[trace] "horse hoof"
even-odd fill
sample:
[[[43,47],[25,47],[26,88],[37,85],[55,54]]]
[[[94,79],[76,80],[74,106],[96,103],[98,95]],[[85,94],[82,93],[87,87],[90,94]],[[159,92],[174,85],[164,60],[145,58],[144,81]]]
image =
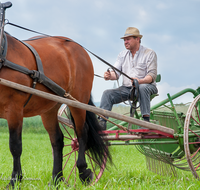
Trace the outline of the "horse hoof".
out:
[[[10,182],[6,187],[6,190],[21,190],[21,187],[17,184],[15,185]]]
[[[6,190],[15,190],[13,189],[17,190],[20,190],[21,189],[21,185],[22,179],[23,178],[22,174],[18,174],[20,175],[16,175],[16,178],[11,178],[11,179],[7,186],[6,185]]]
[[[83,184],[88,185],[93,181],[94,176],[93,172],[89,169],[86,169],[83,173],[79,174],[79,177]]]

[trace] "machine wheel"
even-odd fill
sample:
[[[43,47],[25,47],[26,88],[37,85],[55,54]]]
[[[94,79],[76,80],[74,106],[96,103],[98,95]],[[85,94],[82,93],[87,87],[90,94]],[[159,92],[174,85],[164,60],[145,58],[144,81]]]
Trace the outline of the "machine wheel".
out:
[[[190,105],[188,110],[187,113],[184,126],[184,148],[187,161],[191,171],[195,178],[199,179],[200,165],[200,95],[198,95],[193,101]]]
[[[63,133],[64,137],[63,161],[63,175],[68,177],[65,177],[65,182],[70,185],[75,185],[79,179],[78,170],[76,166],[76,161],[78,157],[79,146],[77,138],[75,133],[73,124],[70,119],[68,106],[63,104],[59,111],[58,115],[58,119],[60,124],[60,127]],[[97,165],[97,163],[91,156],[88,150],[85,153],[86,161],[88,165],[88,166],[92,171],[94,175],[93,184],[97,182],[101,177],[103,173],[105,168],[105,164],[100,165],[102,166]]]

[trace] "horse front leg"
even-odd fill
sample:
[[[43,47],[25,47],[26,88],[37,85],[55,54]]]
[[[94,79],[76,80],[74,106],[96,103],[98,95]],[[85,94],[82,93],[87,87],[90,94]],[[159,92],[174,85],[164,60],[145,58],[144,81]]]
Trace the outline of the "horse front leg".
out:
[[[53,168],[52,177],[55,184],[55,185],[59,184],[57,183],[62,180],[63,176],[62,169],[63,153],[63,149],[64,145],[63,140],[63,135],[61,131],[59,129],[55,134],[53,138],[52,138],[50,134],[51,145],[52,143],[53,157]]]
[[[7,187],[7,189],[14,188],[15,185],[17,181],[21,182],[22,178],[22,172],[20,159],[22,152],[22,137],[21,139],[22,127],[23,117],[16,113],[15,112],[11,118],[10,115],[7,119],[8,124],[9,128],[9,143],[10,151],[13,157],[13,169],[11,179]]]

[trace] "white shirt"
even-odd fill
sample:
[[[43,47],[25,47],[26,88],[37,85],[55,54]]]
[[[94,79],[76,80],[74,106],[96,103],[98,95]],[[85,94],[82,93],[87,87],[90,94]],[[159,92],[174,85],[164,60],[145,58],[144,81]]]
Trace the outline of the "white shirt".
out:
[[[114,66],[118,69],[120,70],[130,77],[135,77],[139,79],[143,79],[144,77],[148,75],[152,76],[153,80],[152,84],[156,85],[155,80],[157,76],[157,58],[156,53],[152,50],[141,45],[139,49],[135,54],[133,58],[131,51],[130,53],[130,50],[125,50],[121,52],[120,53],[118,56]],[[131,80],[126,77],[123,74],[123,85],[126,86],[132,86]],[[120,74],[121,73],[117,72],[118,77],[119,79]]]

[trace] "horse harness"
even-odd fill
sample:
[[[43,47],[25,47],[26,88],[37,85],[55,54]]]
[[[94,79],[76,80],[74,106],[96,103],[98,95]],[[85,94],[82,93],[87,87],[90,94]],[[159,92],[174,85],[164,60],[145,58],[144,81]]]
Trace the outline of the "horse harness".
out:
[[[34,55],[38,70],[30,70],[27,68],[16,64],[6,59],[7,49],[7,39],[6,32],[4,32],[4,24],[5,26],[4,20],[6,7],[7,9],[13,5],[9,2],[6,3],[0,3],[0,68],[1,70],[2,66],[15,70],[28,75],[33,79],[33,83],[32,88],[36,88],[35,87],[37,83],[38,82],[42,84],[51,90],[58,95],[62,97],[69,97],[69,94],[61,87],[53,81],[47,77],[44,74],[42,62],[38,53],[37,52],[31,45],[12,36],[14,38],[20,42],[28,48],[32,53]],[[133,81],[133,83],[128,99],[131,108],[130,112],[133,116],[136,109],[137,109],[136,105],[139,97],[139,86],[138,81],[134,79],[134,80],[124,73],[92,52],[90,51],[73,40],[65,39],[65,41],[74,42],[76,43],[103,62],[112,68],[115,72],[117,71]],[[53,37],[51,36],[40,33],[40,34],[44,35],[43,36],[36,38],[29,39],[29,41],[32,40],[40,39],[48,36],[49,37]],[[8,22],[7,24],[10,24],[33,32],[38,33],[38,32],[30,30]],[[27,101],[24,106],[25,107],[33,95],[31,93]]]
[[[38,53],[37,52],[32,46],[27,43],[23,41],[21,41],[15,38],[17,40],[27,47],[31,51],[35,58],[38,70],[30,70],[27,68],[16,64],[6,59],[7,49],[7,38],[5,32],[4,32],[3,36],[3,40],[2,47],[0,53],[0,60],[1,58],[0,66],[0,70],[3,66],[20,72],[28,75],[33,79],[33,83],[32,87],[35,88],[37,82],[38,82],[44,85],[58,95],[62,97],[65,97],[66,91],[61,87],[53,81],[47,77],[46,77],[44,73],[43,68],[42,62]],[[27,101],[24,106],[25,107],[29,101],[32,95],[30,95],[28,100]]]

